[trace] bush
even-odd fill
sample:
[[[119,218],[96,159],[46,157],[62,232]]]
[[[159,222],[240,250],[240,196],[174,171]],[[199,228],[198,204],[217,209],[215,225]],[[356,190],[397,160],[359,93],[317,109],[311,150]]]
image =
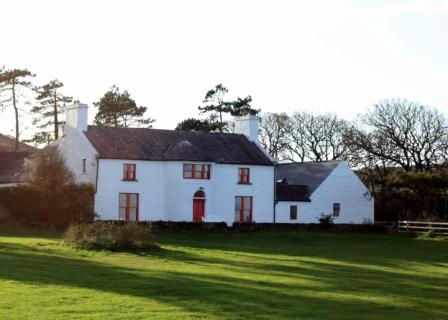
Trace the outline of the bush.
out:
[[[94,217],[93,210],[93,188],[89,185],[73,185],[63,185],[56,190],[49,190],[38,187],[34,185],[21,185],[13,187],[0,189],[0,203],[2,220],[9,223],[21,224],[31,226],[45,226],[60,229],[66,229],[71,223],[78,222],[91,223]]]
[[[332,215],[331,214],[327,214],[321,213],[320,217],[318,219],[319,222],[322,227],[328,227],[334,224],[334,219]]]
[[[94,250],[131,251],[136,251],[147,250],[155,247],[152,235],[151,230],[148,226],[140,225],[135,223],[119,224],[99,222],[89,224],[75,224],[70,226],[65,233],[64,238],[64,243],[71,246],[78,248]]]

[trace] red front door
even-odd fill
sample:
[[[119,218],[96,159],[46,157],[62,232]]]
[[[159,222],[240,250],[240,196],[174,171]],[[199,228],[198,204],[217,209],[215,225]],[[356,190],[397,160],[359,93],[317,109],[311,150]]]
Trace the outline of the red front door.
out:
[[[193,199],[193,221],[196,222],[202,222],[203,220],[205,208],[205,199]]]

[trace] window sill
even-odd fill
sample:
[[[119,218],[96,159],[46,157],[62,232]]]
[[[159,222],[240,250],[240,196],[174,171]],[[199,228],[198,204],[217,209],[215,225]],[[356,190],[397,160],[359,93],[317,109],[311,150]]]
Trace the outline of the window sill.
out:
[[[120,181],[127,182],[138,182],[138,180],[136,179],[123,179]]]
[[[252,183],[248,182],[250,183],[243,183],[239,182],[236,184],[241,185],[252,185]]]

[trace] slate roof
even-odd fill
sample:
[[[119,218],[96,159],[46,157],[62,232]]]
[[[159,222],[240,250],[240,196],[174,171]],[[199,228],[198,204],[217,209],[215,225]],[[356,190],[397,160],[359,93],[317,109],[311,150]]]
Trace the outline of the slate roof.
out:
[[[11,137],[1,134],[0,135],[0,151],[14,151],[15,147],[15,139]],[[19,145],[19,151],[35,151],[38,149],[22,142],[20,142]]]
[[[244,135],[229,133],[213,133],[190,131],[167,130],[136,128],[126,128],[89,126],[85,134],[97,151],[99,158],[114,159],[150,160],[171,161],[204,161],[229,164],[274,165],[271,161],[255,143],[248,140]]]
[[[0,184],[16,183],[23,181],[24,175],[24,166],[25,158],[30,155],[30,152],[18,152],[0,151]]]
[[[280,164],[275,167],[275,175],[277,183],[277,189],[276,196],[278,201],[309,201],[309,197],[342,161],[328,161],[324,162],[314,162],[296,163]]]

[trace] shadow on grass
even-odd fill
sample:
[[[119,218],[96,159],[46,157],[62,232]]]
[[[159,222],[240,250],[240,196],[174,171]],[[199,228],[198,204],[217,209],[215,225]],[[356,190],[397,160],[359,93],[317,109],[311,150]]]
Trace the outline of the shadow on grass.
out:
[[[289,264],[274,263],[275,259],[258,258],[247,261],[191,253],[187,251],[166,249],[139,255],[149,259],[163,259],[186,265],[182,272],[176,271],[144,270],[113,266],[84,259],[65,257],[49,252],[38,252],[29,246],[17,244],[0,243],[0,278],[27,283],[70,286],[151,299],[203,315],[231,318],[273,318],[360,319],[379,319],[385,316],[396,319],[448,319],[446,304],[448,295],[446,279],[435,275],[423,276],[384,272],[369,268],[365,265],[338,265],[327,262],[305,261],[298,263],[286,259]],[[274,249],[269,250],[267,241],[261,241],[262,250],[244,237],[239,237],[240,242],[216,245],[220,236],[213,236],[208,245],[243,254],[288,254],[287,250],[277,249],[275,239],[269,240]],[[200,250],[208,248],[207,243],[199,245],[194,237],[190,241],[179,239],[171,243],[182,242],[187,246]],[[326,256],[323,251],[312,256],[333,260],[333,255]],[[224,275],[212,271],[224,269],[228,272]],[[299,256],[299,252],[293,251],[290,256]],[[191,266],[201,267],[196,269]]]

